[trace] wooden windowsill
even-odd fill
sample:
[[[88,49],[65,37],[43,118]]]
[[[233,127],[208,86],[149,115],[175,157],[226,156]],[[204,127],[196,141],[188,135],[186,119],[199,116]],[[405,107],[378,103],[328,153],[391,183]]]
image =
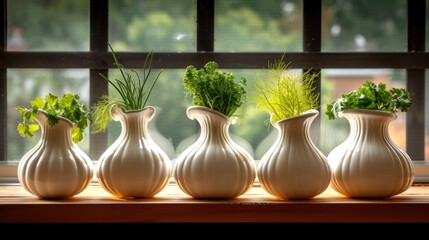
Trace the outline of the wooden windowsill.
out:
[[[329,188],[323,193],[312,199],[298,201],[286,200],[277,200],[257,185],[236,200],[196,200],[184,194],[175,184],[171,184],[152,199],[127,200],[114,198],[97,184],[93,184],[72,199],[64,200],[41,200],[28,193],[20,185],[0,186],[0,223],[49,223],[53,222],[76,223],[86,223],[93,222],[97,223],[130,222],[292,222],[296,223],[305,222],[429,222],[429,184],[415,184],[405,192],[401,194],[388,199],[376,200],[349,199],[337,193],[333,189]]]

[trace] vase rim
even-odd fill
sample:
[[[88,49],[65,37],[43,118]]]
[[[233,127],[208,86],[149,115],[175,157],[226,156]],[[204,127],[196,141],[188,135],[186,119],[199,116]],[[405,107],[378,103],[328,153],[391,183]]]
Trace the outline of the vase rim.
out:
[[[193,105],[193,106],[188,107],[187,110],[188,118],[189,116],[189,112],[192,110],[201,110],[213,113],[225,119],[225,120],[231,122],[229,123],[233,123],[237,120],[236,119],[235,117],[229,117],[222,113],[214,109],[208,107],[202,106]]]
[[[339,115],[341,118],[343,114],[346,114],[351,113],[351,114],[355,113],[371,115],[376,115],[388,117],[389,116],[396,118],[396,114],[392,112],[380,110],[366,109],[345,109],[339,113]]]
[[[68,125],[69,124],[73,129],[75,125],[76,124],[69,119],[61,116],[58,116],[58,119],[61,120],[65,121]],[[48,114],[45,110],[39,109],[37,109],[37,111],[44,115],[46,118]]]
[[[312,109],[305,111],[296,116],[285,118],[278,121],[274,124],[272,125],[276,125],[281,123],[284,122],[290,121],[296,119],[303,118],[307,118],[313,116],[313,115],[316,116],[319,114],[319,111],[315,109]]]
[[[139,109],[132,109],[130,110],[126,109],[122,106],[118,105],[114,105],[113,107],[112,105],[112,109],[114,107],[120,108],[122,112],[127,113],[138,112],[143,111],[147,109],[151,109],[153,110],[157,109],[153,106],[151,106],[149,105]]]

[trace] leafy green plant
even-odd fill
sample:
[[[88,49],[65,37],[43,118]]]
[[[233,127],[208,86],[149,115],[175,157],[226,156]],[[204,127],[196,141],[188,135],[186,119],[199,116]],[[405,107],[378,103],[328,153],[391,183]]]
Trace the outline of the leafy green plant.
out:
[[[385,83],[381,83],[377,84],[370,81],[366,81],[356,90],[343,94],[337,99],[327,105],[327,111],[324,113],[332,120],[338,118],[341,111],[348,109],[364,109],[385,111],[397,114],[398,111],[407,112],[412,105],[413,101],[409,92],[405,89],[392,88],[388,90]]]
[[[197,69],[191,65],[187,67],[184,77],[183,86],[187,91],[185,96],[193,99],[192,103],[197,106],[204,106],[220,112],[229,117],[233,116],[237,109],[242,106],[246,98],[246,93],[245,86],[247,86],[247,78],[241,77],[237,82],[235,75],[229,72],[223,71],[218,69],[218,64],[214,61],[208,61],[203,68]]]
[[[76,143],[80,142],[83,138],[84,131],[91,120],[90,110],[84,104],[80,104],[79,101],[80,97],[75,94],[63,94],[61,98],[50,93],[43,98],[37,96],[34,100],[30,101],[31,108],[27,108],[22,105],[16,108],[20,115],[22,121],[18,123],[17,132],[23,137],[34,137],[33,133],[40,129],[38,124],[31,124],[36,121],[35,117],[39,110],[45,111],[48,121],[48,125],[53,126],[58,123],[60,116],[67,119],[74,123],[72,134],[73,141]]]
[[[281,59],[268,64],[269,74],[268,79],[257,79],[253,86],[255,90],[251,97],[251,98],[258,108],[263,109],[270,113],[271,117],[271,121],[273,124],[280,120],[300,115],[302,113],[311,109],[316,109],[318,106],[318,102],[319,94],[315,93],[315,87],[313,85],[318,74],[314,73],[309,70],[300,73],[288,71],[289,70],[289,64],[283,62],[284,54]],[[269,124],[270,120],[267,120],[267,124]]]
[[[112,53],[114,64],[120,72],[122,78],[120,79],[111,80],[106,76],[100,73],[100,76],[116,89],[119,94],[120,98],[116,98],[112,96],[105,94],[102,95],[97,103],[92,106],[92,118],[93,118],[91,131],[94,133],[103,132],[107,129],[108,124],[112,119],[110,109],[115,105],[122,107],[127,110],[138,110],[145,107],[153,89],[162,71],[162,68],[149,84],[152,68],[153,53],[151,51],[146,57],[143,68],[143,79],[140,78],[139,74],[135,71],[126,69],[119,61],[115,52],[110,44],[108,45]]]

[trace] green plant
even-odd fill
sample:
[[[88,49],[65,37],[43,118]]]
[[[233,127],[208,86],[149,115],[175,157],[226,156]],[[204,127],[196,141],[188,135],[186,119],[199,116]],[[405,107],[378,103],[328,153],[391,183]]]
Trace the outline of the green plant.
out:
[[[66,118],[67,119],[74,123],[72,134],[73,141],[76,143],[80,142],[83,138],[83,133],[91,119],[90,111],[84,104],[80,104],[79,101],[80,97],[75,94],[63,94],[61,98],[52,94],[47,94],[44,98],[38,97],[31,101],[30,100],[31,108],[27,108],[22,105],[16,108],[20,115],[22,121],[18,123],[17,132],[23,137],[34,137],[33,133],[39,129],[39,124],[30,124],[27,122],[36,122],[35,118],[38,110],[43,110],[46,114],[49,126],[54,126],[58,121],[60,117]]]
[[[246,97],[246,91],[244,87],[247,86],[247,79],[244,77],[240,77],[239,81],[236,80],[235,75],[229,72],[218,70],[218,64],[214,61],[208,61],[203,68],[197,69],[191,65],[187,67],[184,77],[183,86],[187,90],[186,97],[193,98],[193,105],[207,107],[220,112],[229,117],[233,116],[237,109],[243,105]]]
[[[389,90],[386,88],[386,84],[382,83],[376,84],[370,81],[366,81],[356,90],[343,94],[337,99],[327,105],[327,111],[324,113],[332,120],[338,118],[341,111],[348,109],[361,109],[378,110],[391,112],[396,114],[399,110],[406,113],[412,105],[413,101],[409,92],[405,89],[393,88]]]
[[[91,131],[94,133],[103,132],[107,129],[108,124],[112,119],[110,111],[113,106],[116,105],[122,107],[127,110],[138,110],[145,107],[152,91],[160,75],[163,70],[161,69],[152,81],[152,83],[148,86],[152,68],[153,53],[151,51],[146,57],[143,68],[143,79],[140,78],[139,74],[135,71],[126,69],[119,61],[111,45],[109,44],[113,56],[114,64],[120,72],[122,79],[111,80],[106,76],[100,73],[99,75],[115,88],[119,94],[120,98],[116,98],[112,96],[105,94],[102,95],[97,103],[92,106],[92,118],[93,118]]]
[[[271,123],[275,124],[277,121],[299,115],[304,112],[318,107],[318,102],[319,94],[315,93],[314,80],[319,75],[308,70],[300,73],[290,71],[289,64],[286,64],[283,60],[284,54],[281,59],[268,64],[269,76],[265,79],[257,79],[253,86],[255,90],[251,97],[258,108],[263,109],[270,113],[271,117]],[[269,124],[270,120],[267,120],[267,124]]]

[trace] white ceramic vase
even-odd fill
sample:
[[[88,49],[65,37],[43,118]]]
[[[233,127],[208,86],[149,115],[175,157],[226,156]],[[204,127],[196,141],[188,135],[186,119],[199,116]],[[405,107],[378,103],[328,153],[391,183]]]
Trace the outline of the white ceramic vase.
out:
[[[233,199],[247,192],[252,186],[256,177],[256,170],[252,156],[232,140],[229,134],[229,127],[233,122],[233,118],[229,118],[220,112],[204,107],[198,106],[192,106],[187,109],[187,116],[191,119],[197,120],[201,129],[200,135],[196,142],[179,155],[175,166],[173,174],[179,187],[187,194],[195,198],[202,199]]]
[[[153,117],[156,111],[154,107],[148,106],[140,110],[135,110],[127,111],[120,107],[114,106],[111,110],[113,120],[121,122],[122,130],[120,136],[101,156],[96,167],[96,175],[101,185],[106,191],[119,198],[149,198],[153,197],[165,188],[170,179],[172,166],[168,156],[151,138],[147,127],[149,122]]]
[[[258,166],[258,178],[263,188],[269,193],[277,198],[285,200],[288,199],[307,199],[315,197],[325,191],[329,185],[332,174],[330,167],[324,154],[315,146],[310,137],[310,126],[319,113],[317,110],[310,110],[298,116],[285,119],[279,121],[274,125],[278,131],[278,137],[270,149],[263,156]]]
[[[93,177],[93,165],[89,157],[72,141],[72,131],[74,124],[70,120],[60,117],[58,123],[53,126],[49,126],[46,114],[47,113],[39,109],[36,118],[41,130],[41,136],[38,144],[23,156],[18,166],[18,178],[22,186],[29,192],[43,199],[55,199],[72,197],[83,191],[91,181]]]
[[[350,133],[347,139],[331,151],[328,156],[328,161],[333,171],[333,178],[331,184],[334,190],[346,196],[353,198],[387,198],[402,193],[410,187],[414,179],[414,169],[410,157],[391,140],[388,130],[389,123],[397,117],[392,113],[374,110],[345,110],[339,114],[347,119],[350,125]]]

